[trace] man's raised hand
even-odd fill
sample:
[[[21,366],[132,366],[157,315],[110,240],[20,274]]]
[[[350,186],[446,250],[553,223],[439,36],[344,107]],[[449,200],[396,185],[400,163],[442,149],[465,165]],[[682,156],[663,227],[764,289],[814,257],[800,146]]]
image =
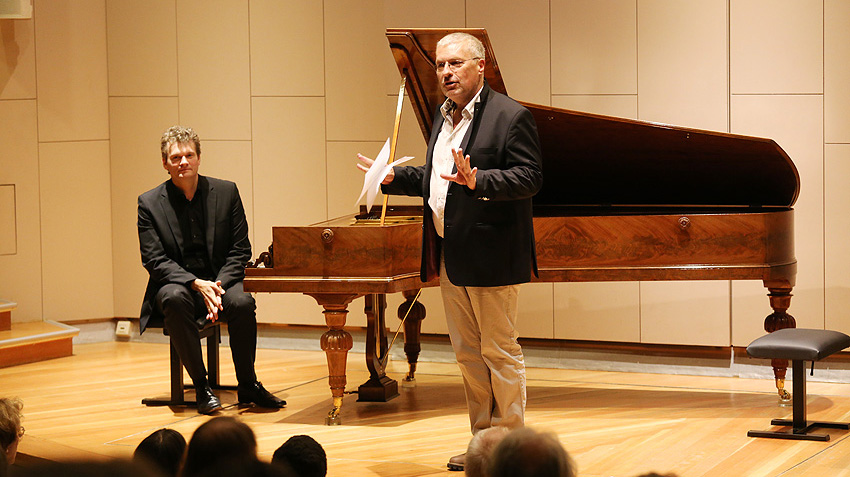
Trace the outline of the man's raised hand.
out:
[[[357,156],[360,162],[356,164],[357,168],[365,173],[368,172],[374,163],[374,160],[362,155],[358,153]],[[383,179],[382,184],[388,184],[392,182],[394,178],[394,170],[391,168],[387,176]]]
[[[478,167],[470,168],[470,155],[463,156],[463,149],[456,149],[452,148],[452,153],[457,170],[457,172],[453,174],[439,174],[442,178],[462,185],[466,185],[470,190],[475,190],[477,183],[476,176],[478,169]]]

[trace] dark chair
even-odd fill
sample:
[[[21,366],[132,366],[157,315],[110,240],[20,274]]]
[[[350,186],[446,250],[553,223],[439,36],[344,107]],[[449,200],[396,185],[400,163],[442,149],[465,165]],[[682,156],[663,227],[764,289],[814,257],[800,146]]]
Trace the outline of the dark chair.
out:
[[[805,361],[817,361],[850,346],[850,336],[836,331],[813,329],[786,328],[772,332],[753,341],[747,348],[748,355],[755,358],[787,359],[792,361],[792,370],[793,388],[792,393],[793,419],[772,419],[771,426],[791,426],[790,431],[749,431],[747,436],[788,439],[827,441],[831,438],[826,434],[815,434],[808,431],[817,428],[850,429],[850,423],[826,422],[808,422],[806,418],[806,378]]]
[[[166,399],[160,398],[143,398],[142,403],[148,406],[192,406],[198,403],[193,400],[186,400],[184,394],[186,389],[194,389],[194,384],[184,384],[183,367],[181,360],[169,338],[170,350],[170,398]],[[199,331],[199,339],[206,339],[207,357],[206,364],[209,384],[212,389],[225,390],[234,390],[238,387],[234,385],[221,385],[220,380],[220,365],[219,345],[221,341],[221,329],[220,322],[208,323]],[[168,335],[167,331],[163,327],[163,334]]]

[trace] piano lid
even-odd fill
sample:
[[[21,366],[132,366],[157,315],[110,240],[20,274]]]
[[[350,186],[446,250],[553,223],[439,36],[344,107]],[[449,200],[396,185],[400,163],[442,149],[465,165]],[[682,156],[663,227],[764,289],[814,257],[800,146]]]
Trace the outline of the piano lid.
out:
[[[534,206],[631,207],[747,207],[790,208],[799,196],[799,174],[794,164],[782,148],[772,140],[585,113],[527,103],[523,103],[533,114],[537,123],[543,157],[544,188],[534,197]],[[492,89],[506,94],[506,89],[485,29],[388,29],[386,34],[400,73],[407,78],[406,90],[427,143],[435,112],[444,99],[438,85],[434,68],[436,42],[448,33],[462,30],[482,40],[486,49],[485,78]]]

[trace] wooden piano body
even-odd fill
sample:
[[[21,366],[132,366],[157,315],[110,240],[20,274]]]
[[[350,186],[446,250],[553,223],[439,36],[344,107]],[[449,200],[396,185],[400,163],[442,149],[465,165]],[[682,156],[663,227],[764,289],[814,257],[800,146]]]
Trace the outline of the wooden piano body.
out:
[[[725,280],[761,280],[767,289],[772,312],[765,320],[766,331],[795,326],[794,318],[787,314],[796,274],[792,207],[799,193],[799,174],[787,154],[772,140],[588,114],[525,103],[537,122],[543,156],[544,186],[534,199],[534,224],[540,281]],[[419,280],[421,236],[421,211],[396,206],[389,214],[404,217],[392,225],[354,225],[354,215],[306,227],[274,227],[271,250],[246,270],[245,290],[255,292],[300,292],[313,296],[323,307],[329,330],[322,335],[322,348],[328,354],[329,378],[334,404],[327,422],[338,422],[345,383],[345,363],[353,339],[343,328],[349,302],[366,295],[367,335],[367,362],[372,378],[359,389],[360,400],[386,400],[397,395],[397,383],[384,374],[387,340],[384,319],[386,293],[403,292],[411,311],[405,323],[405,347],[413,374],[418,353],[418,330],[422,304],[412,304],[417,289],[438,284]],[[452,29],[387,30],[389,43],[426,141],[430,132],[434,111],[443,100],[433,72],[435,43]],[[464,30],[480,38],[487,49],[485,76],[492,89],[507,93],[485,30]],[[773,361],[780,397],[790,399],[784,388],[786,360]]]

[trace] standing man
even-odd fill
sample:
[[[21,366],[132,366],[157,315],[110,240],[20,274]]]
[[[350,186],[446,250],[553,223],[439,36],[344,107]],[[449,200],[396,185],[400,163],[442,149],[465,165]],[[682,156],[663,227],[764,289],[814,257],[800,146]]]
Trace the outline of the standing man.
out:
[[[240,404],[252,404],[267,408],[281,408],[286,404],[266,390],[257,380],[254,369],[257,337],[256,304],[252,296],[243,291],[244,267],[251,257],[247,222],[237,186],[232,182],[198,175],[201,149],[199,137],[191,128],[172,126],[161,137],[162,165],[172,178],[138,197],[138,229],[142,262],[150,275],[141,311],[140,328],[142,333],[151,320],[163,324],[196,389],[198,412],[209,415],[222,408],[219,400],[210,387],[202,358],[199,329],[220,319],[227,322],[232,356],[238,382],[238,399]]]
[[[472,434],[492,426],[519,427],[523,425],[526,399],[526,383],[524,362],[515,327],[519,284],[530,281],[532,271],[537,272],[532,217],[532,198],[542,186],[542,162],[536,125],[530,112],[512,99],[491,89],[484,80],[485,54],[483,45],[474,35],[455,33],[443,37],[436,46],[436,71],[441,90],[447,98],[436,113],[428,147],[425,166],[395,167],[383,181],[384,193],[420,196],[424,198],[422,280],[427,281],[439,273],[450,338],[463,378]],[[466,454],[450,458],[448,465],[450,470],[463,470]],[[367,171],[374,161],[359,154],[359,169]]]

